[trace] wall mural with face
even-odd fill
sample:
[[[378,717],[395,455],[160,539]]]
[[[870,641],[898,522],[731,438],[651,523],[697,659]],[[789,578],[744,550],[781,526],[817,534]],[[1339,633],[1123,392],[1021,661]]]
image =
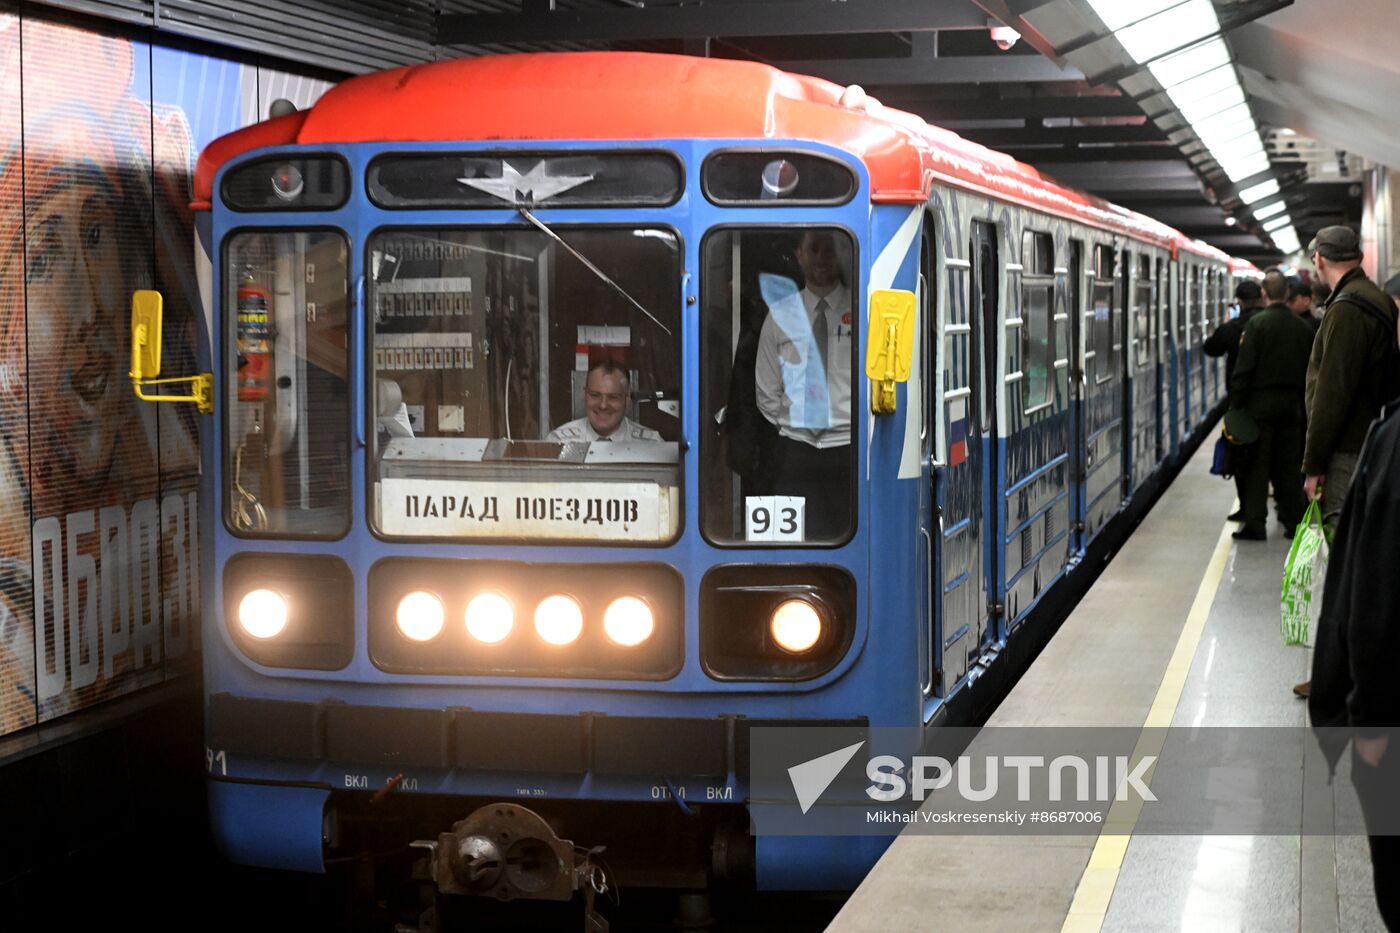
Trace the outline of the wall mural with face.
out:
[[[191,373],[206,358],[188,201],[196,147],[255,118],[264,86],[292,87],[282,73],[4,12],[0,6],[0,735],[42,722],[192,669],[198,650],[197,416],[192,406],[152,405],[135,400],[127,374],[130,294],[135,288],[158,288],[165,297],[163,368],[169,374]],[[298,105],[307,105],[328,86],[324,81],[296,81]]]

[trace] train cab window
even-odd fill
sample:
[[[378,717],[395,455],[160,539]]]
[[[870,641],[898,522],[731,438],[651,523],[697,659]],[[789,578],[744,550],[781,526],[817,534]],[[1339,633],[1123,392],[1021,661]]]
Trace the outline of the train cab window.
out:
[[[338,537],[348,530],[350,513],[348,351],[347,337],[348,245],[343,235],[332,232],[259,232],[234,235],[227,243],[224,272],[224,315],[231,349],[225,370],[226,449],[224,503],[225,521],[236,534],[294,537]]]
[[[722,228],[710,233],[702,245],[701,423],[701,527],[707,539],[717,544],[784,546],[840,543],[848,538],[855,525],[852,377],[857,349],[858,285],[854,276],[854,243],[849,233],[833,228]]]
[[[369,334],[370,520],[378,534],[395,539],[506,539],[565,542],[667,543],[680,532],[681,247],[675,232],[657,227],[397,229],[376,233],[367,244],[366,317]]]
[[[702,187],[708,199],[719,205],[765,204],[769,206],[791,206],[821,204],[836,205],[849,201],[854,195],[857,184],[855,176],[847,166],[828,157],[811,153],[789,152],[753,152],[736,151],[713,153],[702,166]]]
[[[1094,370],[1096,383],[1106,382],[1115,377],[1118,371],[1117,352],[1121,346],[1117,341],[1118,313],[1114,305],[1115,292],[1116,256],[1114,248],[1110,245],[1096,245],[1095,250],[1095,277],[1092,294],[1094,315],[1091,336],[1091,343],[1094,354]]]
[[[1055,352],[1053,319],[1054,295],[1053,260],[1053,242],[1049,234],[1027,231],[1023,234],[1021,300],[1021,370],[1023,374],[1023,409],[1028,413],[1053,401]]]
[[[349,173],[345,163],[334,157],[300,157],[274,156],[244,164],[230,170],[223,181],[222,190],[224,203],[235,211],[316,210],[333,210],[344,204],[349,197]]]

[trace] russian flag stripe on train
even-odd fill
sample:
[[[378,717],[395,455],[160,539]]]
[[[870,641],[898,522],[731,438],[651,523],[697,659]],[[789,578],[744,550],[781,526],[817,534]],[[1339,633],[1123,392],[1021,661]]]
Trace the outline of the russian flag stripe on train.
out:
[[[955,467],[966,461],[967,457],[967,431],[966,412],[967,406],[964,397],[948,402],[949,430],[949,465]]]

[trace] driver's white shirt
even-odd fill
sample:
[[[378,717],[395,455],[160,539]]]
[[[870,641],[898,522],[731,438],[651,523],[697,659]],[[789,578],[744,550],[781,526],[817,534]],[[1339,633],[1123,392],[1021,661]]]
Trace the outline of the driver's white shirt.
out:
[[[554,442],[637,441],[660,441],[661,437],[658,432],[635,423],[624,417],[616,430],[610,434],[605,436],[598,433],[585,417],[568,422],[548,433],[546,440]]]

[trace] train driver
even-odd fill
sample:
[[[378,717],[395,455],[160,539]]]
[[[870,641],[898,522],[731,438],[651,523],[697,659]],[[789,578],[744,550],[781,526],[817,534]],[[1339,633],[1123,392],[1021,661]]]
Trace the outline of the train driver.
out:
[[[611,360],[604,360],[591,367],[586,378],[582,395],[587,417],[572,420],[548,433],[547,440],[557,442],[634,441],[661,441],[660,433],[636,423],[624,416],[631,401],[630,379],[626,369]]]

